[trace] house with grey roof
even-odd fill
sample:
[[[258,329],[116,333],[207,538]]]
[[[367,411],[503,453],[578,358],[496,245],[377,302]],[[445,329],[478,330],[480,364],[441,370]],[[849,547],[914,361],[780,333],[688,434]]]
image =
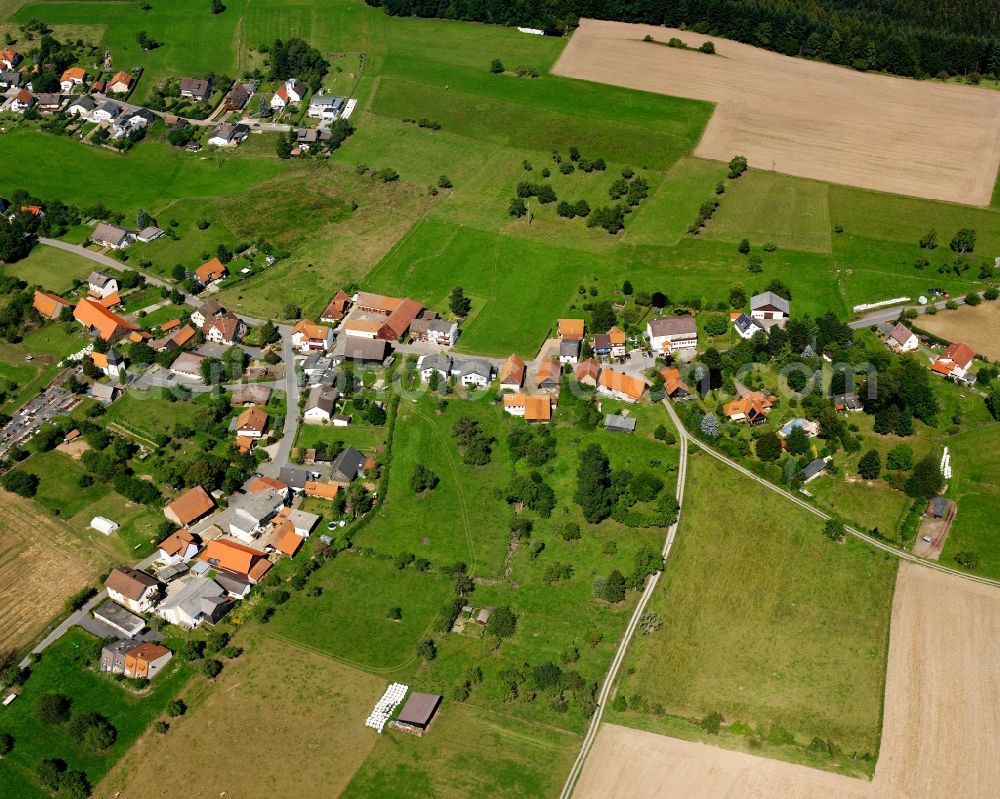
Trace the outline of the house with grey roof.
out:
[[[17,71],[0,71],[0,88],[6,89],[11,88],[17,88],[21,86],[23,76],[21,72]]]
[[[95,228],[90,237],[95,244],[117,250],[126,248],[134,242],[134,234],[127,230],[119,226],[106,223],[100,223]]]
[[[115,101],[107,100],[98,105],[90,115],[91,120],[95,122],[111,122],[117,120],[124,110],[124,107]]]
[[[332,464],[330,476],[330,482],[346,485],[351,483],[362,471],[366,459],[364,455],[352,446],[349,446],[339,454]]]
[[[335,120],[345,107],[345,102],[344,98],[330,95],[314,95],[310,100],[307,114],[311,118],[327,121]]]
[[[339,392],[333,388],[322,386],[316,386],[310,390],[303,412],[303,422],[309,424],[321,424],[329,422],[334,411],[336,402],[339,397]]]
[[[744,313],[741,313],[731,321],[739,336],[746,340],[752,339],[756,333],[764,331],[764,326],[756,319]]]
[[[94,612],[94,618],[129,638],[133,638],[145,628],[146,624],[144,619],[109,599],[100,605]]]
[[[448,379],[452,373],[453,369],[453,359],[449,356],[445,354],[432,354],[422,356],[418,364],[418,368],[420,372],[421,378],[425,383],[430,380],[433,373],[437,372],[440,377],[444,380]]]
[[[220,147],[236,148],[249,134],[250,130],[248,126],[244,124],[239,124],[219,123],[212,131],[207,141],[207,144]]]
[[[66,109],[66,113],[71,116],[88,116],[93,112],[96,107],[96,103],[93,98],[87,95],[82,95],[75,98]]]
[[[204,622],[215,623],[221,619],[232,605],[226,595],[226,591],[214,580],[204,577],[193,576],[186,580],[173,583],[173,590],[168,591],[167,599],[157,607],[156,613],[170,623],[188,629],[193,629]]]
[[[467,387],[486,388],[493,380],[493,367],[490,362],[480,359],[464,359],[453,363],[451,373],[459,378],[462,385]]]
[[[559,363],[578,364],[582,341],[578,339],[574,339],[562,338],[559,344]]]
[[[750,302],[751,318],[762,320],[786,320],[789,315],[790,305],[788,300],[771,291],[765,291],[752,297]]]
[[[804,484],[807,484],[816,478],[826,469],[827,463],[827,459],[823,458],[817,458],[810,462],[800,473],[800,478]]]
[[[182,78],[179,83],[180,96],[186,98],[198,100],[206,100],[212,93],[210,82],[204,79],[186,78]]]
[[[345,340],[342,354],[334,358],[335,364],[347,359],[356,363],[384,363],[392,353],[392,347],[388,341],[379,339],[368,339],[357,336],[344,335]]]
[[[605,429],[616,432],[633,433],[636,427],[636,421],[633,417],[629,417],[615,414],[608,414],[605,418]]]
[[[287,485],[294,491],[300,493],[304,490],[307,481],[314,479],[313,474],[309,471],[300,467],[290,466],[284,466],[279,471],[278,479]]]
[[[229,534],[246,544],[252,543],[264,527],[286,503],[286,493],[282,490],[270,488],[239,496],[228,507],[232,512],[229,523]]]

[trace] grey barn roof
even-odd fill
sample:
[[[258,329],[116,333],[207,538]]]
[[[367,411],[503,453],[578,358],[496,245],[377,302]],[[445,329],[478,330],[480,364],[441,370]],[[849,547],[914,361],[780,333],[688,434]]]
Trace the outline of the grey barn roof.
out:
[[[756,295],[751,298],[751,310],[770,305],[781,311],[785,314],[789,314],[789,301],[770,291],[766,291]]]

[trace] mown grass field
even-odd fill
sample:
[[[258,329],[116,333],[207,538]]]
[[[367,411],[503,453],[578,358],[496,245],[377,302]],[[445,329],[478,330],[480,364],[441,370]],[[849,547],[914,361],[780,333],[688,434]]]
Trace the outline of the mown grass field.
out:
[[[83,348],[88,343],[75,324],[45,324],[28,333],[23,340],[15,344],[5,342],[0,349],[0,380],[7,381],[7,385],[0,384],[6,393],[0,402],[0,410],[9,413],[18,408],[44,388],[59,372],[59,362],[62,358]],[[26,356],[31,356],[31,360],[26,360]]]
[[[787,729],[803,747],[815,736],[832,740],[845,752],[878,754],[889,625],[896,560],[852,541],[837,545],[823,537],[819,520],[754,488],[749,481],[704,455],[694,454],[689,464],[685,500],[677,542],[649,609],[664,621],[661,630],[635,640],[618,693],[660,704],[667,717],[698,720],[717,710],[729,724],[743,722],[765,741],[773,724]],[[871,772],[872,764],[843,758],[808,757],[804,750],[764,744],[766,754],[841,770]],[[612,716],[616,722],[677,734],[679,728],[697,729],[653,714],[628,711]],[[726,732],[712,743],[743,749],[749,747],[749,738]]]
[[[0,761],[0,792],[7,796],[42,797],[49,795],[35,782],[34,768],[41,759],[57,757],[64,759],[71,770],[84,770],[93,786],[118,761],[174,697],[189,677],[189,670],[176,657],[151,685],[148,692],[141,695],[86,666],[87,649],[97,640],[89,633],[75,627],[47,650],[16,701],[8,707],[0,708],[0,727],[15,738],[14,749]],[[35,717],[35,706],[40,696],[48,692],[63,693],[72,699],[72,714],[94,712],[106,717],[117,728],[117,739],[106,751],[96,754],[70,735],[67,725],[47,727]]]
[[[981,562],[976,572],[996,579],[1000,577],[1000,534],[997,530],[996,521],[1000,508],[1000,488],[996,481],[995,451],[1000,438],[1000,431],[995,424],[983,429],[966,432],[949,440],[954,477],[946,495],[958,503],[958,512],[949,534],[941,559],[948,566],[960,568],[954,561],[955,554],[961,552],[975,552]]]
[[[84,281],[96,265],[92,262],[75,254],[52,247],[36,245],[26,259],[4,266],[6,272],[24,281],[30,286],[38,286],[47,291],[62,295],[72,289],[74,281]]]

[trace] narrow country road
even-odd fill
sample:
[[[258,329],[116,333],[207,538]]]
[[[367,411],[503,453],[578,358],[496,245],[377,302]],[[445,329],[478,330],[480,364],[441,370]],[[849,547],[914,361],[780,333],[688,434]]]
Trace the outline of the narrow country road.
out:
[[[924,305],[899,305],[871,311],[848,323],[849,328],[859,329],[885,322],[895,321],[901,314],[908,310],[915,310],[923,314],[930,306],[938,310],[944,310],[948,302],[952,301],[960,305],[965,303],[965,296],[958,296],[950,299]],[[982,291],[976,293],[982,298]]]
[[[278,325],[282,340],[282,358],[286,366],[285,386],[286,398],[286,412],[282,437],[274,457],[268,463],[261,466],[262,473],[273,472],[269,476],[276,477],[281,468],[288,465],[291,448],[296,436],[299,422],[299,389],[295,369],[295,354],[292,345],[291,327],[284,325]]]
[[[176,288],[169,283],[161,279],[153,277],[124,263],[100,253],[94,252],[81,246],[72,244],[56,239],[38,237],[38,243],[68,252],[92,261],[104,267],[120,271],[136,271],[143,275],[149,284],[170,289]]]
[[[662,571],[658,571],[649,579],[632,615],[621,642],[616,652],[597,698],[597,705],[589,725],[578,756],[572,767],[559,799],[568,799],[572,794],[597,735],[605,707],[614,689],[618,674],[630,643],[638,627],[639,622],[658,583]],[[672,420],[679,432],[680,457],[677,477],[676,496],[678,503],[682,506],[677,519],[668,529],[662,552],[665,563],[668,558],[673,546],[683,506],[683,499],[686,475],[688,448],[688,438],[678,419],[671,413]],[[664,399],[664,404],[669,408],[668,401]]]

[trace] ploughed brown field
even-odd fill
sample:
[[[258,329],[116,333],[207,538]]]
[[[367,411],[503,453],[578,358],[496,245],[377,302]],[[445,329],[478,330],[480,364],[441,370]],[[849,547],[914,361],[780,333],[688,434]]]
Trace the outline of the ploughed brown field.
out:
[[[574,795],[578,799],[652,799],[663,796],[683,796],[689,799],[759,796],[771,799],[915,799],[919,797],[962,797],[968,799],[995,797],[1000,780],[1000,672],[994,667],[1000,658],[1000,590],[905,562],[901,563],[893,606],[881,750],[874,780],[870,782],[609,724],[602,727]]]
[[[718,105],[696,150],[697,157],[728,161],[735,153],[746,156],[751,167],[886,192],[984,206],[989,205],[1000,162],[1000,93],[974,87],[926,82],[860,72],[823,63],[788,57],[733,41],[668,28],[583,19],[552,71],[556,74],[664,94],[713,102]],[[711,38],[717,49],[716,56],[641,41],[646,34],[663,43],[675,36],[694,48]]]
[[[977,306],[962,305],[956,310],[943,311],[933,316],[925,315],[920,317],[916,324],[920,327],[948,341],[966,343],[976,352],[994,360],[1000,360],[1000,305],[995,302],[985,302]]]

